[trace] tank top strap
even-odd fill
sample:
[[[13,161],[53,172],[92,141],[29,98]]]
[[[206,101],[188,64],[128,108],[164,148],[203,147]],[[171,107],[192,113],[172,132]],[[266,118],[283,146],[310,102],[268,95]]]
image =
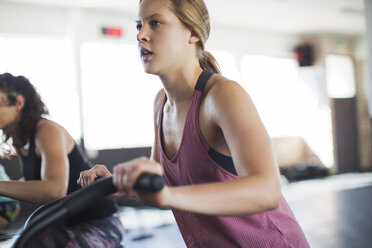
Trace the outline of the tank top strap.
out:
[[[203,96],[204,91],[206,84],[210,78],[214,73],[209,71],[204,70],[200,75],[195,86],[195,93],[193,98],[192,105],[190,108],[191,122],[192,128],[190,125],[190,131],[194,133],[194,134],[199,137],[203,137],[202,136],[199,125],[199,112],[200,106]],[[205,140],[204,138],[200,138],[199,141],[204,148],[204,149],[208,151],[209,150],[209,146]]]
[[[197,82],[195,86],[195,90],[197,90],[203,92],[206,84],[209,79],[214,73],[209,71],[204,70],[200,75]]]
[[[37,129],[34,129],[31,134],[29,140],[29,155],[32,154],[36,154],[35,136],[36,130]]]

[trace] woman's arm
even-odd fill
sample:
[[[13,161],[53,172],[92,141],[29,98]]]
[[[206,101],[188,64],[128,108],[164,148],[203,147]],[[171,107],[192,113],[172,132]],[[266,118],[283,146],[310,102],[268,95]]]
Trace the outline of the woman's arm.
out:
[[[41,180],[29,181],[12,181],[0,182],[0,195],[9,197],[20,200],[40,203],[44,203],[64,197],[67,193],[69,169],[69,164],[67,155],[69,147],[73,146],[73,140],[61,126],[49,121],[43,121],[39,123],[35,137],[35,143],[36,149],[41,158]]]

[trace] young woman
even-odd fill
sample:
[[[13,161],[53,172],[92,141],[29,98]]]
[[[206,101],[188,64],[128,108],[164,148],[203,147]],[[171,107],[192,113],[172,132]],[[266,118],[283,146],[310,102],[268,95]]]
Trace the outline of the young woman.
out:
[[[115,184],[119,191],[127,195],[133,195],[132,187],[137,177],[144,172],[164,174],[168,186],[156,194],[139,194],[140,198],[145,202],[172,209],[187,247],[310,247],[304,234],[280,191],[278,167],[276,163],[269,137],[250,97],[237,83],[222,76],[212,55],[204,50],[210,31],[208,12],[203,0],[141,0],[137,24],[138,33],[137,38],[141,57],[145,71],[159,76],[163,84],[163,88],[156,97],[154,108],[155,140],[151,159],[140,158],[115,166],[113,175]],[[98,166],[80,175],[84,186],[89,184],[98,176],[108,176],[109,172],[102,166]]]
[[[28,201],[42,204],[59,199],[78,189],[77,181],[80,171],[91,168],[90,164],[70,135],[62,126],[45,118],[48,112],[38,93],[30,82],[23,76],[16,76],[6,73],[0,75],[0,128],[3,132],[2,142],[7,142],[12,139],[12,143],[22,160],[23,174],[25,181],[0,181],[0,195],[23,201]],[[123,228],[117,214],[117,208],[113,200],[104,200],[80,213],[65,223],[50,229],[42,233],[32,241],[31,247],[119,247],[123,234]]]

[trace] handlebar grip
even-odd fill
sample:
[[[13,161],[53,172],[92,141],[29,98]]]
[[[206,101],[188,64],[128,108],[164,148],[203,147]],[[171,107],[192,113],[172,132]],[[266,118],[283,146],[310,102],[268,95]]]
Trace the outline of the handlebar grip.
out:
[[[147,192],[152,193],[160,191],[164,186],[165,183],[163,177],[157,174],[143,173],[138,178],[134,186],[134,190],[138,191],[139,192]],[[77,181],[77,184],[80,185],[80,177]],[[95,181],[98,181],[103,178],[98,177]]]
[[[147,192],[152,193],[160,191],[164,186],[165,182],[163,177],[157,174],[143,173],[138,178],[134,186],[134,190],[138,191],[139,192]]]

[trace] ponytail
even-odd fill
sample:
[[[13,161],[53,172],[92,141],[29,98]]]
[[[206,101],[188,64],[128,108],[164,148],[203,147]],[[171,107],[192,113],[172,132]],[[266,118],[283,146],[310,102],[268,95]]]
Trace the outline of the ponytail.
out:
[[[204,50],[199,58],[199,63],[201,67],[203,70],[207,70],[218,74],[221,74],[221,72],[218,64],[217,61],[213,55],[209,52]]]
[[[200,38],[199,42],[197,44],[197,55],[199,59],[199,63],[202,69],[210,71],[221,75],[220,69],[216,60],[213,55],[205,50],[205,44],[209,38],[210,30],[210,22],[208,10],[204,0],[168,0],[170,4],[169,6],[170,10],[174,13],[183,24],[193,32]],[[141,4],[142,0],[140,0]]]

